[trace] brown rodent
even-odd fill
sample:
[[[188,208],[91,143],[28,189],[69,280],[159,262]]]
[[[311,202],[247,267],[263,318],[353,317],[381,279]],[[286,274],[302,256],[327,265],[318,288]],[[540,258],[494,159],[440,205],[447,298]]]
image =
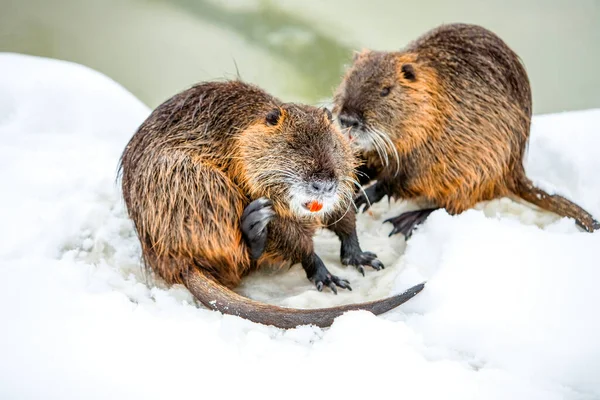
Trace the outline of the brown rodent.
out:
[[[335,94],[333,111],[342,127],[362,153],[364,163],[359,169],[361,183],[376,180],[364,193],[357,196],[356,205],[367,208],[387,195],[402,199],[425,199],[435,207],[405,213],[385,221],[394,224],[391,234],[400,232],[409,237],[415,226],[424,221],[433,210],[444,207],[449,214],[458,214],[482,201],[514,195],[549,211],[575,219],[580,226],[591,232],[600,226],[588,212],[561,196],[549,194],[533,185],[525,174],[523,162],[530,132],[532,103],[529,79],[520,58],[496,35],[483,27],[467,24],[448,24],[431,30],[399,52],[364,51],[356,55]]]
[[[281,102],[257,87],[238,81],[203,83],[177,94],[155,109],[130,140],[121,157],[122,187],[125,203],[141,243],[144,262],[169,284],[183,283],[206,307],[261,323],[286,328],[309,324],[325,327],[346,310],[364,309],[379,315],[407,301],[424,287],[418,285],[399,295],[373,302],[321,309],[293,309],[264,304],[245,298],[232,291],[248,273],[265,264],[300,263],[319,291],[326,285],[337,294],[337,287],[351,289],[348,281],[331,274],[313,250],[313,236],[317,228],[328,227],[341,239],[341,263],[355,266],[364,273],[363,265],[379,270],[384,267],[375,254],[361,251],[355,228],[355,212],[352,206],[354,158],[347,141],[333,123],[330,111],[308,106]]]

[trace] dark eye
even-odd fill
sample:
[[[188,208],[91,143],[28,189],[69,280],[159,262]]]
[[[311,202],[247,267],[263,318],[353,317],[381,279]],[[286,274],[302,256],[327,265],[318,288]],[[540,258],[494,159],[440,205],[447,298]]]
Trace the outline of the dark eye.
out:
[[[388,87],[384,87],[380,93],[380,96],[383,97],[388,96],[390,94],[392,87],[390,86],[386,86]]]
[[[277,108],[272,110],[267,114],[265,119],[267,124],[272,126],[277,125],[281,116],[281,110]]]

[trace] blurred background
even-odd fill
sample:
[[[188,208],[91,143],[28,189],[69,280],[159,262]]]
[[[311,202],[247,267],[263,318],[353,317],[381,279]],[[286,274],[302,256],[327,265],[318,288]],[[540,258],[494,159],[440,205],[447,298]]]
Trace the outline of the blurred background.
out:
[[[385,50],[399,49],[426,31],[441,23],[458,22],[478,23],[498,33],[524,60],[532,82],[535,114],[600,107],[600,0],[503,0],[493,1],[471,0],[432,0],[410,1],[375,0],[358,1],[338,0],[236,0],[228,1],[206,0],[0,0],[0,51],[16,52],[74,61],[101,71],[124,86],[149,106],[155,107],[167,98],[199,81],[211,79],[235,78],[238,72],[242,79],[259,85],[287,101],[300,101],[316,104],[329,98],[354,50],[365,48]]]

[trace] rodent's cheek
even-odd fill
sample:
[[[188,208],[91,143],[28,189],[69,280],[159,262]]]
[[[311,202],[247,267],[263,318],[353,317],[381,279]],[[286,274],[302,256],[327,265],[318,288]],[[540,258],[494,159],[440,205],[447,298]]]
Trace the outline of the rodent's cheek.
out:
[[[306,205],[315,199],[308,196],[305,190],[297,185],[294,185],[289,188],[288,193],[288,202],[291,212],[298,216],[308,216],[313,214]]]
[[[288,197],[288,203],[290,211],[295,215],[299,216],[303,216],[308,215],[311,213],[303,206],[306,202],[302,200],[299,196],[290,193]]]
[[[351,144],[353,148],[361,151],[371,151],[376,149],[373,143],[373,139],[371,137],[372,133],[366,132],[362,132],[354,138]]]

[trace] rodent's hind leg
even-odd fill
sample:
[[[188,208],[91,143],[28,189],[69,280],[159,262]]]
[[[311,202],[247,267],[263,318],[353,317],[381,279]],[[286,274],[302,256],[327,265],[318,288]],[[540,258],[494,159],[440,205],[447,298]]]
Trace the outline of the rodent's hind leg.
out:
[[[364,266],[369,266],[377,270],[385,269],[383,263],[377,259],[377,254],[362,250],[360,246],[356,230],[356,217],[353,209],[348,209],[341,218],[335,213],[328,218],[334,222],[327,223],[327,228],[331,230],[337,235],[341,242],[341,261],[343,265],[353,265],[365,277]]]
[[[403,213],[396,217],[390,218],[383,221],[384,223],[389,222],[393,224],[393,229],[390,233],[389,236],[399,233],[404,234],[406,239],[410,238],[412,234],[414,229],[420,224],[424,222],[432,212],[439,208],[428,208],[426,209],[416,210]]]
[[[241,218],[241,228],[244,239],[249,248],[252,259],[257,260],[263,254],[266,244],[268,233],[267,225],[275,215],[275,213],[272,208],[272,202],[268,199],[264,197],[253,201],[245,208]]]
[[[330,273],[319,256],[315,252],[309,255],[304,257],[302,261],[302,265],[307,275],[308,279],[314,283],[318,291],[322,291],[323,287],[327,286],[337,295],[337,287],[350,290],[351,292],[352,289],[348,280],[336,276]]]
[[[148,192],[141,198],[144,218],[151,218],[142,221],[152,230],[152,237],[161,240],[141,242],[150,248],[157,258],[155,268],[161,277],[171,283],[183,283],[182,275],[194,264],[205,273],[227,287],[236,287],[242,278],[252,267],[247,245],[243,241],[240,225],[240,219],[244,209],[245,197],[227,175],[213,166],[183,152],[174,152],[167,157],[159,158],[158,169],[148,174],[148,181],[139,177],[137,183],[139,193]],[[149,181],[153,186],[148,188]]]

